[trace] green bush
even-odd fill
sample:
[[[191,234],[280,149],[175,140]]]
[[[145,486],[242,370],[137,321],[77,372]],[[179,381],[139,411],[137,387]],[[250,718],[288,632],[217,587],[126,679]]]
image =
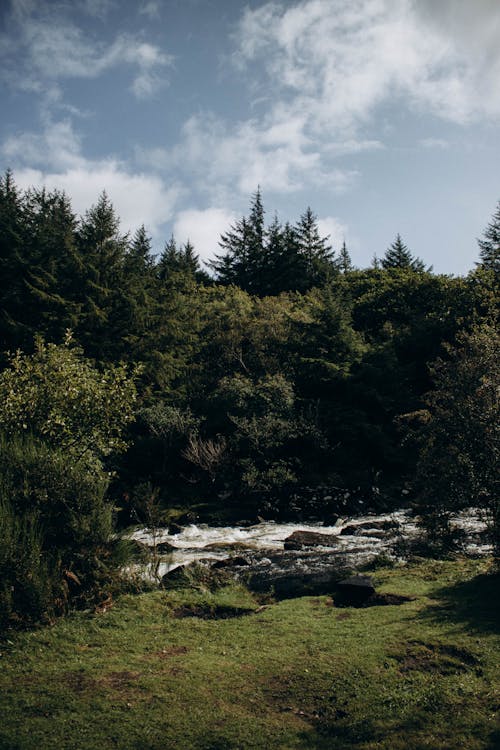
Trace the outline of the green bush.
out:
[[[112,539],[112,507],[106,496],[108,477],[99,465],[89,459],[77,461],[60,448],[53,448],[30,435],[13,435],[10,439],[0,434],[0,496],[1,508],[0,531],[2,542],[0,561],[1,592],[0,597],[0,621],[3,625],[14,620],[37,621],[64,609],[69,601],[80,602],[100,596],[113,574],[123,563],[122,549],[117,555],[117,544]]]
[[[43,536],[41,528],[34,514],[19,514],[4,496],[5,485],[3,483],[0,489],[0,537],[2,541],[0,548],[0,627],[2,628],[24,622],[35,622],[48,618],[54,611],[56,600],[62,601],[63,590],[60,583],[61,577],[57,562],[48,559],[48,555],[43,551]]]

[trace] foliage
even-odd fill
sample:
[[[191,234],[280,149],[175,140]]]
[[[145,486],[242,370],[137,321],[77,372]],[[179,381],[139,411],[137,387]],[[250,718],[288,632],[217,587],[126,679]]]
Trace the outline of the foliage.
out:
[[[51,446],[64,448],[75,458],[89,454],[99,459],[125,447],[121,431],[133,417],[136,394],[134,383],[123,366],[108,367],[101,372],[83,357],[80,349],[71,346],[71,338],[68,334],[64,345],[47,344],[41,338],[37,339],[34,353],[28,356],[19,351],[10,357],[10,367],[0,374],[0,426],[9,433],[28,432],[44,439]]]
[[[478,241],[480,252],[480,264],[483,268],[494,272],[498,282],[498,278],[500,274],[500,200],[491,221],[488,225],[483,234],[483,238]]]
[[[421,451],[418,467],[417,482],[424,522],[429,528],[448,530],[449,515],[468,507],[478,507],[483,511],[490,525],[496,550],[500,551],[500,491],[498,471],[500,455],[500,406],[499,395],[500,373],[500,336],[497,327],[490,322],[473,326],[470,332],[459,334],[456,347],[447,346],[447,358],[435,361],[432,370],[434,389],[426,397],[426,409],[409,417],[420,426]]]
[[[231,491],[234,505],[245,495],[287,492],[323,485],[336,485],[373,499],[375,487],[399,504],[403,487],[415,475],[416,453],[408,442],[402,445],[396,416],[428,408],[423,396],[435,388],[427,365],[476,321],[497,319],[498,291],[496,214],[483,235],[479,267],[463,279],[435,274],[410,252],[399,235],[374,268],[354,269],[345,244],[335,253],[310,206],[293,222],[283,223],[276,214],[268,223],[260,189],[252,196],[248,214],[222,234],[219,255],[213,263],[214,279],[201,270],[195,248],[189,242],[180,247],[172,236],[158,258],[145,226],[129,236],[121,232],[119,219],[106,192],[78,219],[67,196],[59,191],[19,190],[10,171],[0,180],[0,349],[0,424],[10,437],[19,432],[42,440],[49,450],[65,450],[69,460],[97,478],[104,466],[112,475],[111,496],[121,509],[120,522],[131,521],[135,504],[145,487],[153,487],[162,509],[204,500],[223,515]],[[75,345],[58,346],[68,328],[74,331]]]
[[[61,576],[57,563],[52,562],[52,570],[43,552],[43,534],[35,512],[19,513],[11,504],[9,498],[9,486],[2,477],[0,488],[0,536],[2,540],[0,547],[0,630],[21,622],[35,623],[50,616],[54,611],[54,601],[62,595]]]
[[[382,268],[385,270],[392,268],[406,269],[418,272],[423,272],[425,267],[423,261],[418,258],[414,258],[412,254],[404,243],[400,235],[398,233],[395,240],[391,245],[386,252],[380,263]]]

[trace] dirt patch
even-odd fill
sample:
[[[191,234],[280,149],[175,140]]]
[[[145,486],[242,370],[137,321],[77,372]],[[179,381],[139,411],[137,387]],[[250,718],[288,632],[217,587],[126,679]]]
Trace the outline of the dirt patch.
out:
[[[74,692],[81,693],[94,690],[97,684],[96,680],[83,672],[69,672],[64,675],[63,676],[62,680],[67,687]]]
[[[228,619],[246,616],[253,614],[256,610],[247,608],[235,607],[224,605],[194,604],[186,604],[178,607],[171,612],[172,616],[176,618],[196,617],[201,619],[212,620]]]
[[[454,646],[416,641],[410,641],[407,646],[405,653],[395,657],[400,664],[401,673],[416,671],[445,675],[452,675],[462,673],[478,666],[479,662],[478,658],[468,650]]]
[[[126,670],[124,671],[111,672],[101,677],[98,681],[99,684],[112,689],[121,691],[125,688],[130,687],[131,683],[136,682],[141,675],[140,672]]]

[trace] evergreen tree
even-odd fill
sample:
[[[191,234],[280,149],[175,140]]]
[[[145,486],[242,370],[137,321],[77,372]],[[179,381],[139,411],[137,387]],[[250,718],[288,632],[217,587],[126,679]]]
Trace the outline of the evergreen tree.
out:
[[[422,272],[426,269],[422,260],[413,256],[409,249],[404,243],[399,233],[398,233],[395,240],[387,250],[384,257],[380,262],[383,269],[397,268],[410,270],[418,272]]]
[[[28,296],[26,314],[35,332],[42,333],[52,341],[58,342],[62,340],[67,329],[77,327],[80,309],[76,280],[81,269],[81,260],[75,242],[76,219],[67,196],[57,190],[49,193],[44,189],[29,189],[25,198],[25,210],[27,237],[25,244],[25,252],[29,265],[26,277]]]
[[[17,190],[11,173],[7,172],[0,184],[0,329],[1,349],[32,348],[35,333],[42,333],[52,341],[60,341],[66,329],[76,325],[79,308],[75,295],[75,276],[80,266],[74,240],[76,222],[68,198],[59,191],[48,192],[44,189],[31,189],[22,194]]]
[[[335,269],[333,261],[333,253],[327,237],[320,237],[317,217],[309,206],[295,227],[297,237],[299,253],[302,259],[302,278],[297,278],[296,289],[302,291],[321,284],[332,276]]]
[[[494,271],[496,275],[500,275],[500,201],[499,201],[491,222],[488,225],[483,234],[484,239],[478,240],[480,251],[480,266],[488,270]]]
[[[117,330],[116,326],[120,317],[116,310],[121,306],[120,298],[124,280],[124,269],[129,237],[119,234],[119,219],[106,193],[102,192],[97,203],[89,209],[81,220],[77,232],[77,243],[83,262],[81,285],[82,289],[82,318],[77,332],[88,356],[107,361],[120,358],[123,351],[123,331]]]
[[[14,349],[24,343],[24,330],[20,317],[24,308],[26,287],[24,282],[26,269],[26,265],[24,257],[24,246],[25,232],[23,202],[13,177],[12,173],[9,169],[0,180],[0,349],[4,351],[10,348]]]
[[[266,266],[264,241],[265,237],[264,212],[260,190],[259,188],[252,199],[249,216],[241,219],[234,224],[227,233],[221,235],[219,245],[224,252],[222,255],[216,255],[216,259],[209,266],[215,271],[217,280],[224,284],[236,284],[246,291],[257,294],[262,294],[262,279]]]
[[[338,266],[339,270],[343,273],[347,273],[355,269],[352,263],[350,255],[347,248],[345,240],[344,239],[342,246],[338,262]]]

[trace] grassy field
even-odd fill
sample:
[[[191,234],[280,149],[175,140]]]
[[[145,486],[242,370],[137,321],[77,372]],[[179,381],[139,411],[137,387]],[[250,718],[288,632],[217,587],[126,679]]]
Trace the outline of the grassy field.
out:
[[[0,746],[1,750],[119,748],[139,750],[221,750],[241,748],[283,748],[422,750],[493,750],[500,747],[499,710],[499,576],[490,574],[488,560],[459,560],[377,569],[373,574],[378,590],[416,597],[403,605],[358,609],[334,607],[330,597],[309,597],[264,604],[235,584],[212,593],[194,588],[121,597],[108,611],[95,615],[78,613],[47,628],[10,636],[0,644]]]

